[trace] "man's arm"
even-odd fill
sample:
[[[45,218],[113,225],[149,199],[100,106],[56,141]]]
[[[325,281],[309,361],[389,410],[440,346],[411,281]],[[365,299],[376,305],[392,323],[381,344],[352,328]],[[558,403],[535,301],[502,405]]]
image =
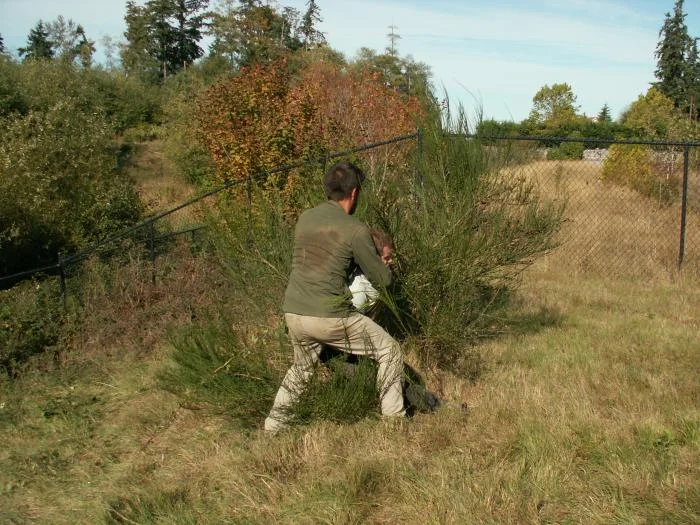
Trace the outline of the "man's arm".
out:
[[[357,230],[352,239],[351,244],[355,261],[370,282],[377,288],[386,287],[391,284],[392,278],[392,273],[389,267],[382,262],[377,252],[368,229],[365,226]]]

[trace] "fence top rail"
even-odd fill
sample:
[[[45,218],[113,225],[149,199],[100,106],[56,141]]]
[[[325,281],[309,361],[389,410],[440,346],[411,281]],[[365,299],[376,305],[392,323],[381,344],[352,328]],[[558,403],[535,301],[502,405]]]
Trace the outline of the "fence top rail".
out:
[[[301,167],[324,163],[333,159],[409,140],[416,139],[421,135],[419,130],[414,132],[389,139],[359,146],[336,152],[332,152],[320,157],[290,163],[266,170],[262,170],[243,179],[232,181],[190,199],[173,208],[152,216],[141,222],[90,246],[79,252],[67,257],[62,257],[60,262],[51,266],[33,269],[5,276],[0,277],[0,282],[30,276],[50,270],[53,270],[76,263],[85,259],[107,244],[120,240],[137,231],[152,225],[159,220],[182,209],[227,189],[277,173],[281,173]]]
[[[688,147],[700,147],[700,141],[651,140],[645,139],[615,139],[581,138],[546,136],[495,136],[472,134],[467,135],[454,133],[450,133],[451,136],[461,136],[480,140],[509,141],[559,142],[571,142],[591,144],[619,144],[638,145],[661,146]]]

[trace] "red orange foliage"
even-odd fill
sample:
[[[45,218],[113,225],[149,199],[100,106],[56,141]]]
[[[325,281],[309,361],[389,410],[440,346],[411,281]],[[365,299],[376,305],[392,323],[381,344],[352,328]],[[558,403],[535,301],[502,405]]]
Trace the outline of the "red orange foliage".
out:
[[[421,111],[419,102],[382,85],[378,77],[367,71],[349,73],[330,63],[320,62],[312,64],[295,79],[290,78],[284,61],[269,65],[257,65],[242,71],[238,76],[220,82],[206,91],[198,102],[198,127],[200,138],[212,154],[221,181],[240,180],[265,170],[293,161],[322,156],[329,152],[387,139],[413,131]],[[391,154],[383,153],[385,163],[398,163],[405,154],[396,147]]]

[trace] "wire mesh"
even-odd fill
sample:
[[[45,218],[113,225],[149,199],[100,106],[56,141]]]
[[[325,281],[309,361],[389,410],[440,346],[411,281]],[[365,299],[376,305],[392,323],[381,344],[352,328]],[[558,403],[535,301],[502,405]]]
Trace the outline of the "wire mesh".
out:
[[[700,266],[700,176],[698,147],[694,145],[615,142],[602,146],[597,142],[572,144],[571,152],[578,146],[583,158],[570,160],[556,147],[539,147],[540,143],[516,139],[491,140],[489,147],[509,151],[507,165],[501,169],[506,176],[524,178],[535,183],[544,197],[565,203],[564,222],[557,238],[561,244],[554,258],[579,271],[592,271],[607,275],[652,276],[682,267],[686,272],[697,273]],[[688,150],[688,180],[685,230],[681,230],[683,199],[684,159]]]

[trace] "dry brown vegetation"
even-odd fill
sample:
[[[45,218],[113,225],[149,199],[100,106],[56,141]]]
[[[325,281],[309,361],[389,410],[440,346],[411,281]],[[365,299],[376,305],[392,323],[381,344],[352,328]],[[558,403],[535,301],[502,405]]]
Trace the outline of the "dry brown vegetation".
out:
[[[561,248],[546,258],[553,267],[566,267],[575,272],[591,272],[610,276],[631,277],[638,276],[647,278],[661,274],[672,275],[677,269],[679,253],[681,208],[680,199],[668,206],[663,206],[631,189],[600,181],[601,166],[585,161],[540,161],[509,169],[507,174],[536,180],[545,196],[566,202],[565,222],[560,233]],[[689,178],[689,201],[685,247],[684,272],[700,276],[700,173],[692,172]]]
[[[272,438],[258,430],[242,430],[227,413],[216,413],[206,404],[165,392],[157,378],[171,352],[166,334],[224,310],[240,308],[235,298],[225,295],[225,274],[204,255],[191,253],[187,243],[157,260],[157,285],[150,285],[150,263],[137,256],[116,271],[94,260],[87,266],[83,295],[85,317],[59,367],[50,357],[18,380],[0,385],[0,521],[10,523],[436,523],[696,523],[700,517],[700,382],[700,285],[696,272],[669,270],[661,251],[651,256],[628,239],[630,231],[663,241],[668,234],[654,227],[662,216],[632,216],[644,201],[628,190],[600,185],[595,169],[586,165],[550,162],[525,166],[518,173],[540,177],[553,196],[562,197],[569,188],[569,220],[562,233],[566,242],[522,274],[520,289],[504,319],[500,335],[482,341],[472,349],[481,356],[484,371],[476,381],[440,369],[422,370],[430,387],[448,400],[467,403],[469,411],[448,407],[394,426],[369,418],[351,425],[320,421]],[[251,347],[274,343],[277,318],[263,319],[245,335]],[[637,204],[622,209],[620,196]],[[417,364],[410,343],[408,360]],[[672,242],[665,256],[673,261]]]

